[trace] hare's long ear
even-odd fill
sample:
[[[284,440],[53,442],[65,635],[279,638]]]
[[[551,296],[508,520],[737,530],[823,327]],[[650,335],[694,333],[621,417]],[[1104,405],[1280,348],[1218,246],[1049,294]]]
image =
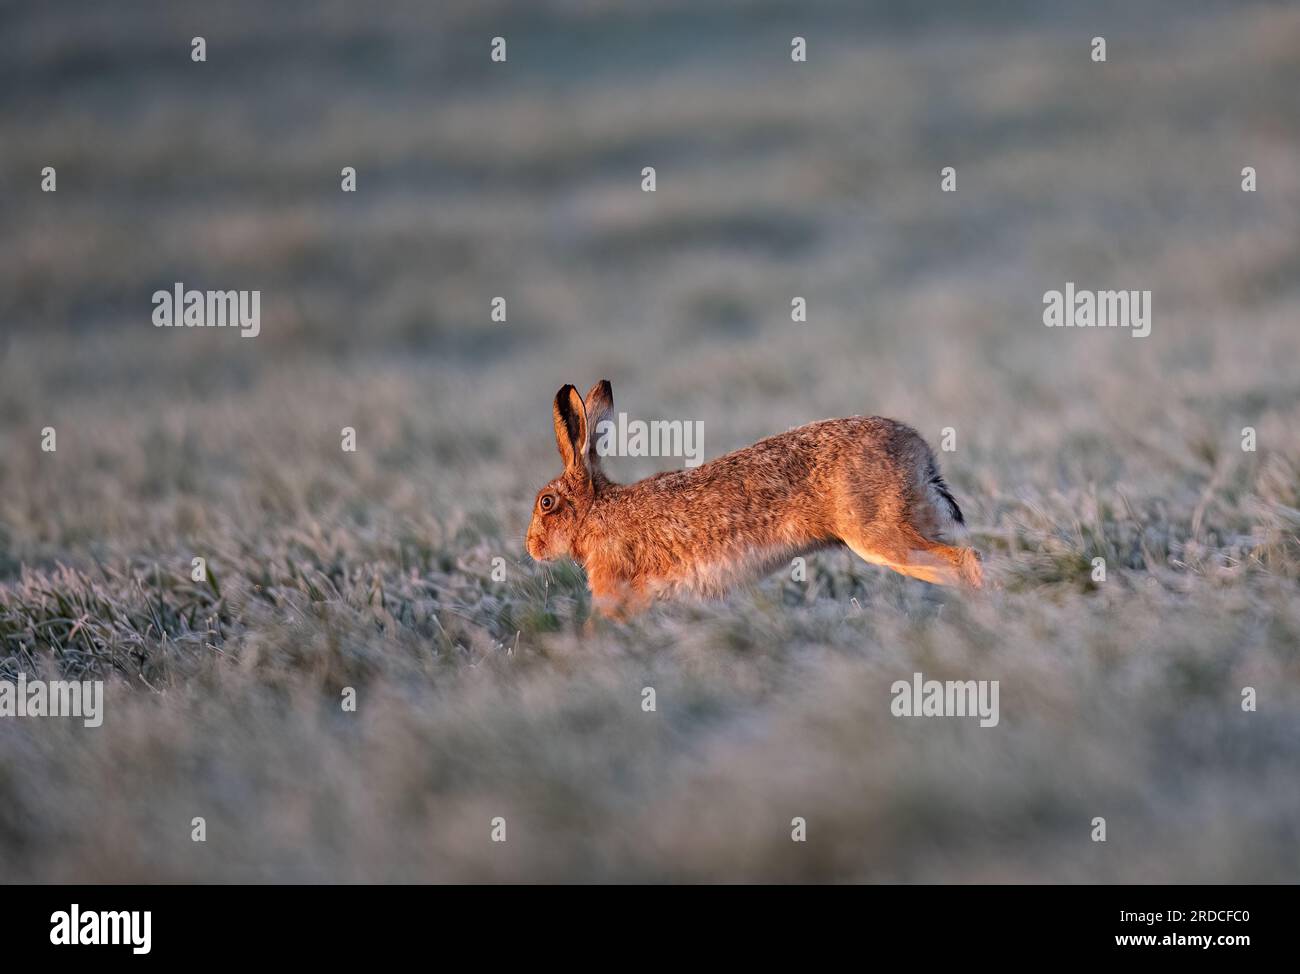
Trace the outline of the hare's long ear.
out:
[[[587,468],[588,440],[588,427],[585,409],[581,398],[574,386],[568,383],[557,392],[554,404],[554,422],[558,449],[564,461],[566,472],[576,470],[585,472]]]
[[[599,380],[591,389],[585,398],[585,408],[591,445],[588,455],[588,463],[593,472],[600,472],[601,457],[595,446],[602,434],[601,422],[612,421],[613,402],[612,395],[612,386],[608,380]]]

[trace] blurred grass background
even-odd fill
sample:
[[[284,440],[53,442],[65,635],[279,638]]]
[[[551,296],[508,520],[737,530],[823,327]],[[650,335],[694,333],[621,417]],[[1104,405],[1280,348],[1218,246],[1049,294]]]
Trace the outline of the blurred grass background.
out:
[[[108,678],[106,723],[0,720],[0,880],[370,880],[1296,881],[1300,795],[1300,544],[1300,165],[1300,11],[1283,3],[936,3],[589,3],[0,4],[0,672]],[[529,563],[521,546],[534,490],[559,470],[547,410],[558,385],[604,377],[633,417],[703,420],[708,457],[823,416],[882,413],[958,443],[941,461],[1001,587],[979,599],[933,590],[833,553],[814,558],[808,584],[777,576],[719,603],[669,605],[588,641],[575,634],[588,606],[580,570]],[[934,677],[1001,680],[999,727],[890,718],[888,685],[919,670]],[[262,290],[262,335],[153,328],[150,295],[174,284]],[[1042,294],[1070,280],[1082,287],[1153,290],[1153,334],[1043,328]],[[673,461],[620,459],[613,473],[632,480]],[[212,584],[190,582],[193,556],[208,558]],[[505,846],[487,841],[494,815],[510,823]],[[808,38],[808,63],[790,62],[791,36]],[[358,193],[339,192],[341,167],[357,167]],[[358,713],[339,711],[342,687],[359,688]],[[1244,685],[1260,688],[1259,712],[1240,711]],[[939,169],[956,167],[958,192],[939,192]],[[340,427],[357,429],[358,453],[339,451]],[[808,819],[809,842],[790,842],[791,817]],[[507,38],[508,62],[488,61],[492,36]],[[1240,192],[1244,165],[1259,170],[1259,193]],[[58,193],[39,192],[42,167],[58,169]],[[640,192],[641,167],[657,167],[658,192]],[[42,427],[58,429],[58,453],[39,451]],[[1108,63],[1088,59],[1094,35],[1107,37]],[[207,817],[208,843],[189,841],[194,815]],[[660,711],[641,712],[641,687],[656,687]],[[1107,844],[1088,840],[1096,815],[1108,818]],[[508,299],[508,323],[488,320],[496,295]],[[808,322],[789,320],[794,295],[808,299]],[[190,62],[194,35],[206,37],[208,62]],[[1090,582],[1092,558],[1107,558],[1107,582]],[[1258,452],[1240,450],[1245,425],[1258,429]]]

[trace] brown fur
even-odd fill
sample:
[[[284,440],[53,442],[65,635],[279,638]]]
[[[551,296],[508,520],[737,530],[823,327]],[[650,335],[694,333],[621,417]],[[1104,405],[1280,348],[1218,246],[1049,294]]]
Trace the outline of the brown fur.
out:
[[[662,473],[633,484],[619,485],[607,479],[593,445],[596,425],[613,412],[611,384],[603,380],[591,388],[585,403],[571,384],[558,391],[553,410],[557,442],[566,471],[539,491],[527,535],[527,552],[538,561],[570,555],[585,567],[596,610],[619,617],[643,608],[656,596],[680,593],[720,595],[737,582],[768,571],[800,554],[843,543],[865,560],[935,584],[982,585],[981,561],[973,549],[949,544],[962,519],[927,444],[912,428],[889,419],[857,417],[819,421],[773,436],[692,469]]]

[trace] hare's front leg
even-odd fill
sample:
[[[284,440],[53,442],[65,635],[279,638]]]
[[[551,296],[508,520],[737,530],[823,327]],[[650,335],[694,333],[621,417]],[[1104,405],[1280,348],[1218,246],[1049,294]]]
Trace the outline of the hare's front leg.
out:
[[[602,617],[618,621],[626,621],[632,616],[644,610],[649,602],[644,587],[631,580],[613,578],[599,572],[590,572],[589,577],[589,585],[592,597],[593,611]]]

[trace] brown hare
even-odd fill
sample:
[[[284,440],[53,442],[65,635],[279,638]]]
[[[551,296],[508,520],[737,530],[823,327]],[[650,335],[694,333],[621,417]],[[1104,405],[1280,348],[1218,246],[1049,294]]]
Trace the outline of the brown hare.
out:
[[[914,429],[889,419],[856,417],[819,421],[770,437],[692,469],[660,473],[633,484],[620,485],[607,479],[593,444],[598,425],[612,416],[612,388],[604,379],[593,386],[584,402],[572,384],[561,387],[554,401],[554,428],[565,471],[538,492],[527,536],[527,552],[538,561],[570,556],[584,566],[597,613],[621,618],[646,606],[656,596],[683,593],[718,596],[735,583],[770,570],[800,554],[843,543],[864,560],[931,583],[982,585],[981,563],[975,549],[949,544],[964,520],[927,444]]]

